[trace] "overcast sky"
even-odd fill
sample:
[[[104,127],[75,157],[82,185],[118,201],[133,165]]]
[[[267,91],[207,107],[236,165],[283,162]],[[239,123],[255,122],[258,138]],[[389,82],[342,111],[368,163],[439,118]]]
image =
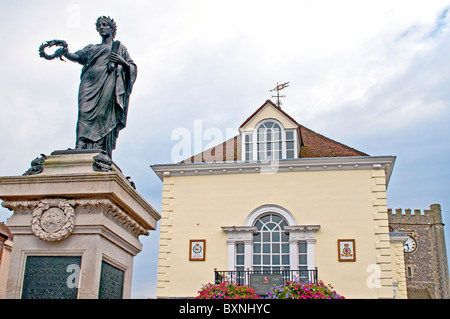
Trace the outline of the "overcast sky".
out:
[[[203,129],[234,130],[273,94],[269,92],[277,83],[290,82],[290,86],[284,90],[283,109],[301,124],[317,132],[371,155],[395,155],[397,159],[388,190],[388,208],[428,209],[430,204],[438,203],[442,205],[448,247],[450,243],[450,198],[449,194],[450,118],[450,1],[436,0],[401,1],[287,0],[267,1],[227,0],[51,1],[0,0],[1,69],[0,86],[0,176],[21,175],[30,167],[30,162],[40,154],[74,147],[77,112],[77,96],[81,66],[70,62],[48,61],[38,57],[39,44],[52,39],[65,39],[71,52],[101,41],[94,24],[98,16],[107,15],[115,19],[118,26],[117,38],[126,46],[138,67],[138,77],[131,96],[127,127],[120,134],[113,159],[126,175],[130,175],[137,185],[137,190],[160,212],[162,183],[150,168],[152,164],[172,163],[171,150],[177,141],[171,140],[171,132],[180,127],[193,131],[194,121],[201,121]],[[132,298],[155,297],[158,242],[159,232],[155,231],[148,237],[140,237],[145,247],[135,259]],[[4,222],[11,213],[1,207],[0,220]]]

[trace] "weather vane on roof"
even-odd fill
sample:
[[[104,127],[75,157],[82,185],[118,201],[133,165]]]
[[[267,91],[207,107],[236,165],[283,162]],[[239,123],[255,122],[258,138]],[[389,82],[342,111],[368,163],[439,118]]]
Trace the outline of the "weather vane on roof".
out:
[[[277,86],[273,89],[269,91],[271,92],[276,91],[277,93],[277,95],[271,97],[276,97],[277,99],[277,105],[280,109],[282,104],[280,100],[281,97],[287,97],[284,95],[280,95],[279,91],[289,86],[289,82],[285,82],[287,83],[279,84],[277,82]]]

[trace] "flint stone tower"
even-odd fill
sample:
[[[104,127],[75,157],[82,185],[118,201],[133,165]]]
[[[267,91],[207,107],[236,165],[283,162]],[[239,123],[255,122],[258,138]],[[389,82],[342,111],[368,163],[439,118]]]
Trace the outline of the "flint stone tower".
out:
[[[450,297],[449,290],[449,276],[448,265],[441,208],[440,204],[432,204],[429,210],[407,209],[403,210],[402,209],[388,210],[389,220],[391,231],[405,232],[410,236],[404,247],[405,262],[408,297],[412,299],[418,298],[422,299],[426,298],[447,299]]]

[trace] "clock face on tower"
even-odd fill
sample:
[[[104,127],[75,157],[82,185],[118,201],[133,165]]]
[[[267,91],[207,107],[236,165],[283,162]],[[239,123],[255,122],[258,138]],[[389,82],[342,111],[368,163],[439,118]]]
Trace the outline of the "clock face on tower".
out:
[[[417,243],[414,237],[410,235],[409,236],[406,242],[405,243],[403,248],[405,253],[412,253],[416,251],[417,247]]]

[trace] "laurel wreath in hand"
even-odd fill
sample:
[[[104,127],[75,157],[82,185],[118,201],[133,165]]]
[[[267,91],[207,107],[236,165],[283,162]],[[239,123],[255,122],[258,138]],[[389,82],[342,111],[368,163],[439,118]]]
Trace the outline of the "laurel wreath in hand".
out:
[[[57,58],[58,58],[63,61],[62,56],[68,52],[68,47],[67,43],[63,40],[52,40],[44,43],[40,45],[39,50],[39,56],[47,60],[51,60]],[[44,49],[55,46],[59,47],[54,53],[50,55],[45,52],[45,51],[46,50]]]

